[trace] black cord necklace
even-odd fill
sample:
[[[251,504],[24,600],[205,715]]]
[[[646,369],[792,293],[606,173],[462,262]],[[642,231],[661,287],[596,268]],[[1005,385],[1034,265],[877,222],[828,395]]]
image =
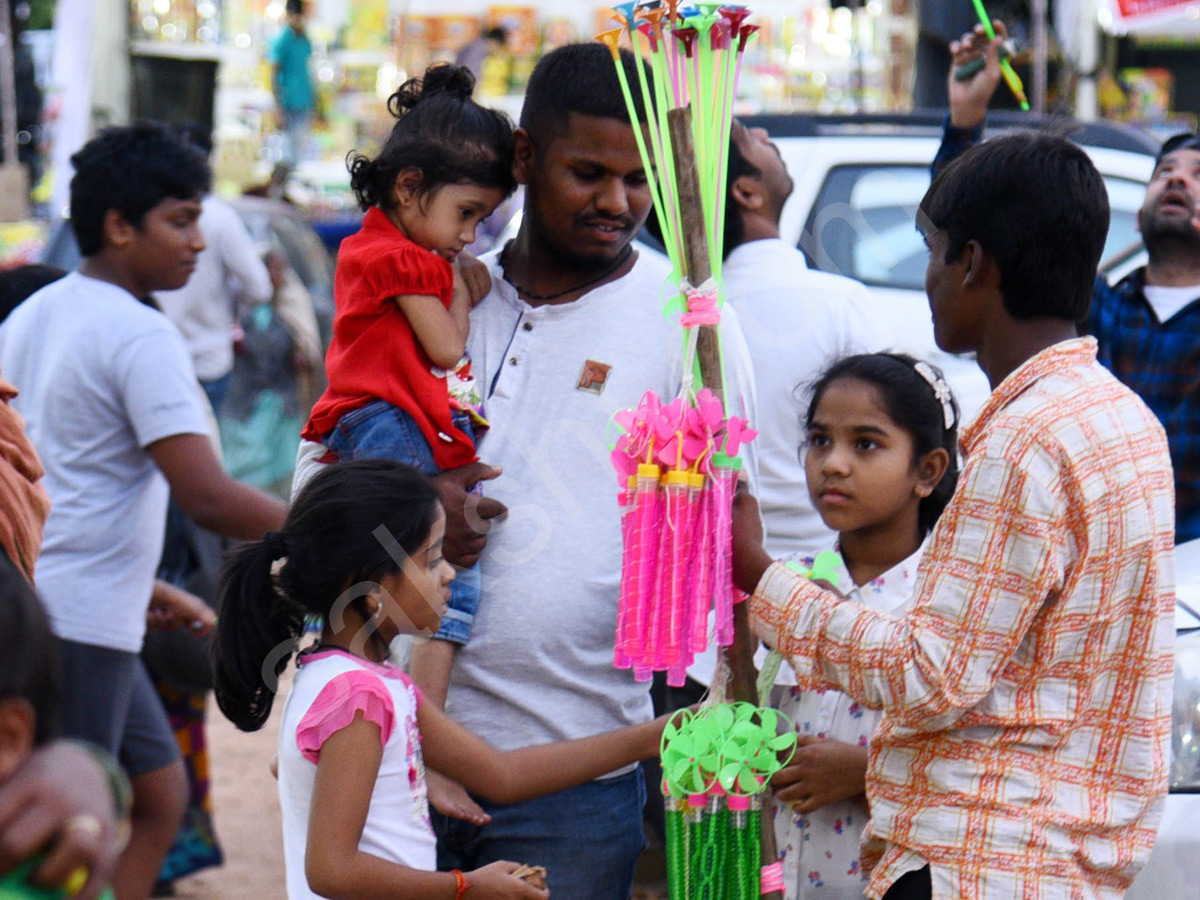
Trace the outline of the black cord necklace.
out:
[[[586,289],[598,283],[611,275],[625,264],[632,252],[632,244],[627,244],[623,250],[613,262],[602,272],[586,282],[552,294],[537,294],[527,290],[515,282],[508,272],[507,259],[513,240],[506,243],[499,256],[500,267],[504,280],[514,287],[520,295],[530,300],[545,302],[555,300],[567,295]]]

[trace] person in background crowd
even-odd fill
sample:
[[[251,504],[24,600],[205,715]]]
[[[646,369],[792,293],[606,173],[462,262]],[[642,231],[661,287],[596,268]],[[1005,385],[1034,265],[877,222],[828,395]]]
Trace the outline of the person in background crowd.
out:
[[[1167,140],[1160,150],[1137,220],[1149,258],[1148,263],[1113,285],[1097,275],[1089,313],[1082,329],[1097,340],[1099,362],[1145,401],[1166,429],[1174,472],[1176,541],[1180,543],[1200,538],[1200,389],[1195,375],[1200,369],[1200,134],[1179,134]],[[989,42],[980,26],[951,45],[955,71],[982,58],[985,66],[969,79],[949,78],[950,109],[942,144],[933,164],[935,173],[981,139],[987,107],[1001,79],[999,53],[1007,34],[1002,22],[995,21],[996,39]]]
[[[310,69],[312,46],[306,32],[306,18],[304,0],[286,0],[286,24],[271,46],[270,53],[272,89],[277,108],[278,124],[285,136],[282,162],[294,168],[303,158],[316,106],[316,96]]]
[[[254,306],[241,319],[235,355],[233,385],[220,422],[224,466],[233,478],[282,496],[287,496],[295,461],[296,434],[300,431],[306,406],[302,404],[301,378],[320,365],[319,345],[306,347],[280,309],[288,286],[289,270],[281,252],[271,249],[264,257],[275,289],[272,301]]]
[[[168,490],[200,525],[231,537],[251,539],[278,525],[287,509],[280,501],[231,480],[221,468],[210,442],[204,401],[179,331],[159,312],[142,301],[156,291],[179,288],[187,281],[205,244],[197,222],[210,176],[204,156],[160,125],[146,123],[104,131],[72,157],[71,222],[84,258],[79,270],[37,292],[18,307],[0,327],[0,364],[22,393],[13,401],[46,468],[45,486],[52,502],[36,579],[59,643],[64,675],[63,733],[94,741],[120,757],[134,784],[132,833],[113,882],[119,900],[145,900],[182,815],[185,785],[179,750],[139,656],[163,537]]]
[[[462,47],[456,56],[455,64],[466,68],[470,71],[477,82],[482,78],[484,65],[488,57],[505,49],[507,44],[507,33],[503,27],[494,27],[488,29]]]
[[[255,242],[237,212],[225,201],[208,191],[202,199],[199,226],[206,247],[197,257],[195,270],[185,285],[177,290],[156,292],[155,299],[163,313],[180,329],[190,352],[196,374],[217,416],[228,393],[233,365],[233,333],[236,322],[237,298],[231,295],[231,286],[236,285],[243,302],[254,305],[268,301],[272,292],[269,274],[258,253]],[[212,136],[208,130],[197,124],[181,127],[182,136],[207,156],[212,153]]]
[[[727,185],[724,280],[726,298],[736,309],[754,366],[759,418],[756,422],[760,486],[759,500],[764,520],[768,550],[775,556],[816,552],[827,547],[832,535],[815,510],[804,486],[804,468],[797,450],[804,442],[805,393],[820,372],[835,359],[850,352],[882,349],[885,343],[871,317],[871,299],[865,287],[852,279],[808,269],[802,252],[780,239],[778,223],[794,184],[778,151],[763,128],[748,128],[735,119],[731,133]]]

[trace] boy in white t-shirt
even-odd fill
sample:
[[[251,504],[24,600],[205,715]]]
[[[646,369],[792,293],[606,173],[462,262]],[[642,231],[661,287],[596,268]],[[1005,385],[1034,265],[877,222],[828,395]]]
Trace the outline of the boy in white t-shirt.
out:
[[[35,293],[0,326],[0,367],[21,392],[15,403],[46,469],[44,483],[53,503],[35,579],[58,639],[63,671],[63,732],[104,746],[117,755],[134,783],[132,834],[113,883],[123,900],[146,898],[183,813],[187,787],[178,748],[139,656],[156,565],[161,554],[168,490],[186,513],[205,528],[234,538],[254,539],[283,522],[284,504],[225,475],[211,445],[203,402],[190,359],[178,330],[147,301],[152,292],[184,286],[204,245],[197,221],[210,173],[203,157],[159,125],[148,123],[104,131],[72,157],[71,222],[84,258],[79,270]]]

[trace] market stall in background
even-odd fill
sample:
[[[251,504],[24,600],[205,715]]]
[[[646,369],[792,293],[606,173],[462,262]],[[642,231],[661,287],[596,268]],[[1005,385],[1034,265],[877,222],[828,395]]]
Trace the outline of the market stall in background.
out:
[[[373,153],[391,126],[384,100],[406,78],[436,61],[467,61],[478,71],[478,96],[517,118],[526,81],[539,56],[566,42],[589,39],[612,26],[610,5],[592,0],[532,0],[520,5],[474,0],[305,0],[317,116],[294,168],[281,167],[286,152],[271,86],[270,47],[286,26],[285,0],[29,0],[15,4],[18,100],[35,81],[46,96],[41,115],[18,113],[21,161],[28,166],[35,219],[14,230],[0,228],[0,265],[35,254],[37,221],[65,210],[70,155],[101,127],[143,117],[204,122],[214,130],[216,189],[227,196],[249,191],[289,200],[304,211],[331,248],[358,221],[344,161],[349,150]],[[748,47],[736,105],[737,113],[877,113],[944,106],[949,42],[977,21],[971,0],[759,0],[751,5],[761,30]],[[1121,119],[1167,133],[1195,126],[1200,106],[1200,0],[986,0],[989,14],[1007,21],[1018,45],[1013,64],[1030,89],[1034,110]],[[994,105],[1014,102],[1000,91]]]
[[[436,61],[456,61],[465,48],[499,28],[505,39],[482,57],[477,93],[517,117],[526,80],[540,55],[569,41],[586,40],[612,24],[607,5],[541,1],[524,5],[373,0],[308,0],[308,33],[314,48],[313,65],[318,91],[318,125],[295,174],[297,189],[309,201],[334,207],[345,202],[345,154],[351,147],[371,152],[390,125],[383,101],[401,81]],[[282,154],[282,139],[275,129],[268,57],[270,44],[285,24],[283,0],[129,0],[133,94],[159,91],[177,113],[182,95],[205,105],[207,80],[218,149],[215,165],[221,189],[228,191],[266,182]],[[831,7],[828,0],[765,0],[753,6],[762,29],[748,53],[738,106],[744,112],[902,110],[910,104],[916,25],[912,0],[875,0]]]

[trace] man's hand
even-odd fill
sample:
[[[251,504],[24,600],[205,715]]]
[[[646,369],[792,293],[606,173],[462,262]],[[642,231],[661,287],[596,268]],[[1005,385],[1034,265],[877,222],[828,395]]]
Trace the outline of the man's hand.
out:
[[[204,600],[167,582],[156,580],[147,614],[147,627],[151,630],[162,630],[185,629],[197,636],[206,635],[214,629],[217,621],[215,613]]]
[[[735,585],[747,594],[753,594],[767,568],[773,561],[762,546],[764,535],[757,502],[744,481],[739,481],[733,505],[733,525],[732,544],[733,578]]]
[[[478,304],[491,290],[491,277],[487,266],[472,255],[464,251],[457,256],[453,265],[455,276],[455,290],[463,289],[468,296],[471,308]]]
[[[459,567],[470,567],[478,560],[486,544],[486,537],[491,529],[491,521],[507,514],[507,508],[497,500],[470,492],[478,482],[494,479],[501,474],[501,470],[481,462],[476,462],[443,473],[435,478],[446,515],[446,530],[443,549],[446,560]]]
[[[868,759],[867,748],[844,742],[801,736],[798,740],[798,748],[790,764],[772,778],[771,785],[779,802],[786,803],[800,813],[809,813],[836,801],[853,798],[865,793],[865,777]]]
[[[43,858],[31,877],[36,884],[56,888],[65,885],[77,870],[87,870],[87,881],[72,900],[93,900],[112,879],[124,842],[124,830],[115,817],[115,801],[110,780],[103,767],[87,750],[72,742],[58,741],[39,748],[12,777],[0,786],[0,870],[5,872],[37,853]]]
[[[1001,46],[1008,40],[1007,28],[998,20],[993,20],[996,40],[988,41],[982,23],[950,45],[952,64],[948,82],[949,105],[951,126],[958,128],[976,128],[984,123],[988,106],[1001,80],[1000,57]]]

